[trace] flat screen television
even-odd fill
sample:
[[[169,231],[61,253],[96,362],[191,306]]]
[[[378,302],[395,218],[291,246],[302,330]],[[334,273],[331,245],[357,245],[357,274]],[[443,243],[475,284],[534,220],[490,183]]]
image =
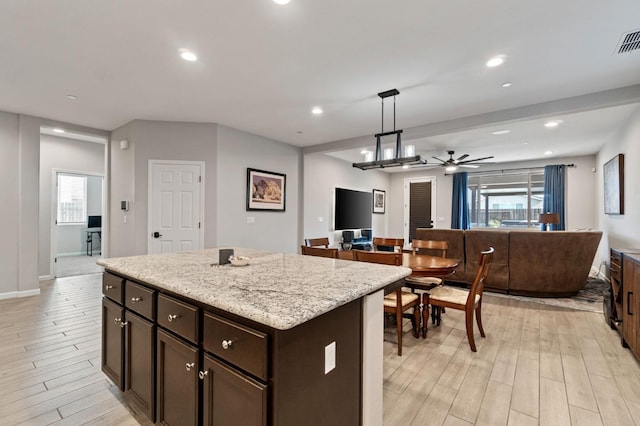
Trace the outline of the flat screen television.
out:
[[[88,216],[87,227],[90,228],[101,228],[101,216]]]
[[[334,211],[335,227],[336,230],[372,228],[372,210],[373,200],[371,192],[358,191],[340,188],[336,188],[335,193],[335,207]]]

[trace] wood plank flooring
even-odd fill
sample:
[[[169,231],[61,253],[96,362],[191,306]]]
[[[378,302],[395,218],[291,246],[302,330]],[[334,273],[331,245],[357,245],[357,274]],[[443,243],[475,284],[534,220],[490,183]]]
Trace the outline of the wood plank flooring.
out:
[[[487,339],[476,334],[477,353],[471,353],[467,342],[462,311],[447,310],[440,327],[430,326],[427,339],[415,339],[407,332],[404,338],[403,357],[397,357],[394,333],[385,334],[384,387],[384,425],[640,425],[640,366],[628,350],[621,347],[618,336],[604,323],[601,314],[575,311],[487,295],[483,305],[483,318]],[[100,370],[100,332],[101,274],[62,278],[43,284],[41,296],[0,301],[0,425],[126,425],[149,424],[121,395],[119,391]]]

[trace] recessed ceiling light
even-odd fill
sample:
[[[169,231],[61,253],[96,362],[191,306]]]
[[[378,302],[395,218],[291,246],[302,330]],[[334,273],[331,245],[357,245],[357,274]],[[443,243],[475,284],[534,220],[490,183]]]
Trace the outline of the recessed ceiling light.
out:
[[[289,0],[273,0],[276,4],[283,5],[285,5],[289,3],[291,1]]]
[[[56,133],[65,133],[65,130],[60,128],[55,128],[52,130]]]
[[[510,82],[504,82],[501,86],[501,87],[506,88],[510,87],[513,84]]]
[[[543,125],[546,127],[549,128],[554,128],[558,126],[561,122],[561,120],[551,120],[553,121],[549,121]]]
[[[67,98],[70,100],[75,100],[78,98],[74,95],[67,95]]]
[[[180,49],[180,55],[184,60],[194,62],[192,61],[197,61],[198,58],[197,57],[194,53],[186,49]]]
[[[361,151],[361,154],[365,154],[370,151],[367,151],[369,150],[364,149]]]
[[[457,167],[455,166],[447,166],[445,170],[449,172],[452,172],[457,170]]]
[[[495,67],[503,64],[505,59],[504,60],[504,56],[501,55],[499,56],[494,57],[487,61],[486,66],[489,67]]]
[[[493,135],[501,135],[510,133],[510,130],[504,129],[502,130],[497,130],[492,132]]]
[[[409,167],[409,166],[405,164],[405,165],[402,166],[403,169],[408,169]]]
[[[319,115],[323,113],[323,112],[322,108],[316,106],[315,108],[314,106],[311,112],[315,115]]]
[[[549,150],[550,151],[546,151],[545,150],[544,155],[549,155],[553,154],[553,152]]]

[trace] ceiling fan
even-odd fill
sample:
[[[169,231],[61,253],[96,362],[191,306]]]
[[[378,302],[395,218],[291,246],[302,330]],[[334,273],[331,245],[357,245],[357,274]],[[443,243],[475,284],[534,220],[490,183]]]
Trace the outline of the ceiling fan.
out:
[[[440,163],[439,166],[445,167],[450,171],[456,170],[454,168],[461,167],[476,168],[479,166],[476,164],[469,164],[476,162],[494,158],[493,156],[489,156],[480,158],[465,160],[470,155],[464,154],[454,160],[454,151],[452,150],[447,151],[447,153],[450,157],[449,159],[445,160],[435,157],[431,157],[441,162]],[[481,164],[487,164],[486,162]]]

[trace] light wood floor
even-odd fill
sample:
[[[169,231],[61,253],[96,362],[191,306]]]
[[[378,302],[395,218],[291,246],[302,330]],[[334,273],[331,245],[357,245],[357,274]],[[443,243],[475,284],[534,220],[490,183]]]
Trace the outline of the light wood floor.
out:
[[[384,385],[384,401],[385,425],[589,425],[640,425],[640,367],[629,351],[621,347],[617,336],[604,322],[601,314],[567,310],[485,295],[483,317],[487,338],[477,337],[478,353],[472,353],[467,344],[462,313],[448,309],[439,328],[430,328],[428,338],[418,340],[405,333],[403,357],[397,357],[395,343],[385,340]],[[43,285],[41,296],[0,301],[0,425],[56,425],[124,425],[149,424],[122,400],[119,390],[100,372],[100,274],[63,278]]]

